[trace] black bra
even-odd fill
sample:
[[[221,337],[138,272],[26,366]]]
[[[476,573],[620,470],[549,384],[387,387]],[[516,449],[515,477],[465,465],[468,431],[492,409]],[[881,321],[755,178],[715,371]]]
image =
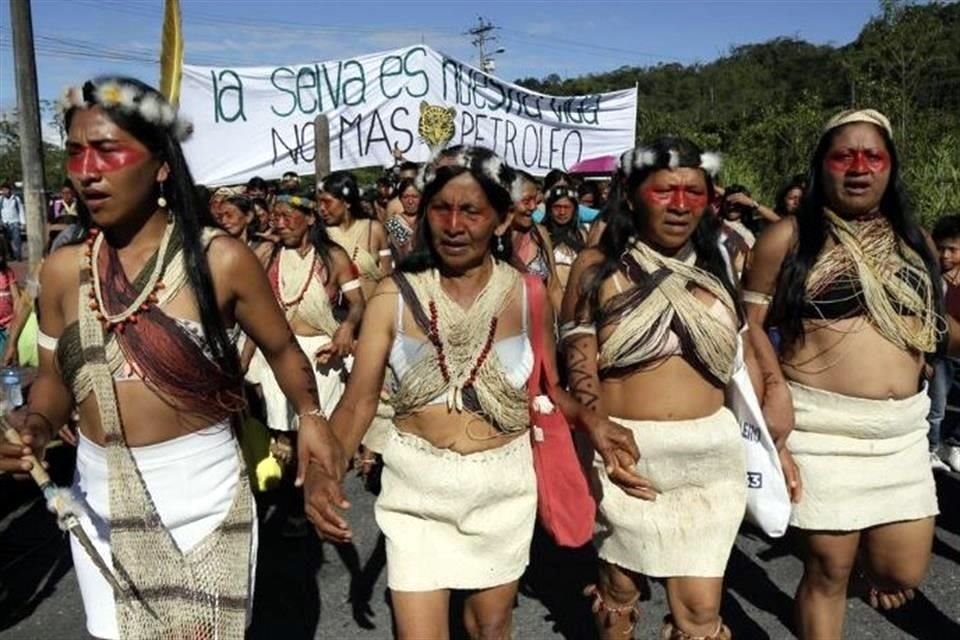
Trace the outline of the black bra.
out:
[[[832,320],[845,319],[867,315],[867,306],[859,279],[842,277],[833,282],[815,298],[806,298],[800,315],[804,319],[815,319]],[[895,310],[898,314],[908,316],[916,315],[911,311],[895,301],[891,300]],[[915,287],[919,289],[927,286],[925,282],[916,282]],[[897,277],[907,277],[902,271]]]

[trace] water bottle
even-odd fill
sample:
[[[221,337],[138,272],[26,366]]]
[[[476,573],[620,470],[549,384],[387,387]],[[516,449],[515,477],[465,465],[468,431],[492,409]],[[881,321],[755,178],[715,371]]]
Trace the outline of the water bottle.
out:
[[[24,404],[21,383],[21,377],[19,368],[15,367],[7,367],[0,371],[0,384],[3,388],[4,397],[11,407],[17,408]]]

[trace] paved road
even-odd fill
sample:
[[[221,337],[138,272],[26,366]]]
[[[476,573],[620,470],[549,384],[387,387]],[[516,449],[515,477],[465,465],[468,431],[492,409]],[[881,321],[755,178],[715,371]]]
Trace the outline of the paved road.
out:
[[[372,514],[373,498],[353,479],[348,484],[357,547],[339,550],[310,538],[294,539],[280,537],[275,525],[268,523],[263,530],[254,624],[250,640],[377,639],[392,637],[384,570],[384,558]],[[24,498],[24,488],[12,489],[9,479],[0,478],[0,638],[7,640],[69,640],[85,637],[79,593],[64,542],[38,503]],[[917,598],[906,610],[885,618],[853,596],[848,602],[848,639],[890,640],[903,638],[942,639],[960,638],[960,474],[938,477],[941,509],[929,578]],[[723,615],[739,639],[790,638],[791,595],[802,570],[795,553],[795,540],[787,539],[773,543],[745,530],[739,537],[728,568]],[[593,559],[589,552],[559,551],[540,538],[535,542],[534,561],[525,578],[515,615],[515,638],[592,638],[587,603],[576,594],[592,580]],[[636,637],[653,640],[666,610],[663,588],[653,584]]]

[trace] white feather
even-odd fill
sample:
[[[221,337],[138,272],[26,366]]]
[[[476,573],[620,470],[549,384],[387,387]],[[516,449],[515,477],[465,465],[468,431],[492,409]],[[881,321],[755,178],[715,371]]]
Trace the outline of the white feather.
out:
[[[134,86],[126,84],[121,84],[119,89],[120,95],[120,106],[125,109],[132,111],[137,109],[137,99],[140,95],[140,91]]]
[[[509,189],[512,202],[519,203],[523,196],[523,192],[524,180],[518,175],[514,177]]]
[[[161,101],[159,110],[160,114],[158,125],[159,124],[166,127],[174,124],[177,116],[175,109],[170,104],[165,101]]]
[[[501,182],[500,175],[503,163],[499,157],[494,156],[483,162],[483,172],[489,179],[498,184]]]
[[[161,104],[157,96],[150,94],[146,94],[140,102],[138,111],[145,121],[156,124],[160,124],[161,110]]]
[[[712,177],[715,177],[720,171],[722,164],[722,157],[719,153],[711,152],[706,152],[700,155],[701,168]]]
[[[192,122],[182,117],[177,117],[174,122],[173,131],[174,136],[179,142],[183,142],[190,138],[194,129]]]
[[[676,169],[680,166],[680,162],[679,153],[675,150],[671,149],[669,152],[669,158],[668,167],[671,169]]]

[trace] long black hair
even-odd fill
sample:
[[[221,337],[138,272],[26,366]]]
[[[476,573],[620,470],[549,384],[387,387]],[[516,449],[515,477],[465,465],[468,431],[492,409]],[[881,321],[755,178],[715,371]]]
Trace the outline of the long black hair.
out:
[[[422,193],[418,216],[420,220],[414,240],[413,251],[398,265],[401,272],[416,273],[440,267],[440,260],[432,243],[431,231],[426,223],[426,212],[430,202],[444,187],[448,182],[461,175],[468,173],[477,181],[501,221],[506,219],[513,204],[510,190],[513,183],[517,178],[516,173],[491,151],[483,147],[465,147],[457,148],[457,162],[426,171],[427,177]],[[508,232],[499,238],[491,238],[493,256],[500,260],[509,262],[512,251]],[[454,157],[447,153],[446,158]]]
[[[313,198],[313,194],[309,192],[304,192],[299,195],[289,194],[281,194],[273,205],[285,204],[303,213],[313,217],[314,221],[307,230],[308,238],[325,267],[326,279],[324,284],[328,284],[332,275],[333,264],[332,253],[333,248],[339,246],[329,235]],[[268,264],[272,264],[278,257],[282,248],[282,243],[276,242],[273,246]]]
[[[146,120],[139,111],[101,105],[96,98],[98,87],[110,83],[133,87],[140,93],[155,97],[163,104],[167,102],[156,89],[136,79],[119,76],[100,76],[82,86],[82,96],[87,104],[98,105],[114,124],[129,133],[148,149],[154,157],[166,163],[170,170],[163,191],[170,213],[176,221],[181,237],[183,255],[188,281],[196,298],[202,328],[213,359],[229,377],[240,379],[239,360],[235,346],[228,336],[215,294],[212,276],[202,237],[203,228],[217,226],[208,208],[199,206],[196,187],[173,127],[160,125]],[[78,214],[85,231],[91,227],[92,219],[82,200],[78,198]],[[65,113],[64,124],[68,131],[78,107],[72,107]]]
[[[665,136],[656,139],[631,154],[629,160],[632,166],[635,154],[640,152],[654,161],[622,170],[625,178],[617,201],[609,200],[607,224],[597,247],[605,257],[585,280],[576,316],[593,322],[590,310],[595,314],[599,306],[599,293],[602,283],[620,268],[621,260],[633,241],[637,241],[642,237],[643,221],[647,214],[646,204],[636,195],[640,186],[652,173],[674,167],[700,168],[702,151],[697,145],[688,139],[676,136]],[[690,241],[697,255],[696,265],[718,279],[734,301],[739,322],[744,320],[737,290],[730,277],[729,271],[719,243],[721,223],[708,203]],[[703,171],[707,189],[707,203],[712,202],[714,195],[714,180],[707,171]]]
[[[768,327],[778,327],[785,345],[804,341],[804,332],[801,312],[806,302],[806,281],[825,245],[828,235],[828,224],[824,211],[828,206],[824,189],[822,172],[824,160],[835,137],[843,127],[837,127],[825,133],[821,138],[811,158],[807,188],[796,216],[797,239],[794,247],[785,258],[779,274],[775,293],[766,322]],[[891,136],[884,128],[876,127],[884,141],[891,159],[889,182],[880,202],[879,211],[889,222],[896,236],[920,256],[928,270],[935,293],[933,297],[936,312],[942,316],[942,298],[939,294],[940,280],[939,267],[913,214],[911,203],[902,183],[899,157]]]
[[[787,208],[786,199],[790,192],[795,189],[799,189],[802,193],[806,191],[807,179],[805,175],[795,175],[778,190],[775,200],[774,212],[781,216],[791,215]]]
[[[345,203],[353,220],[366,219],[370,217],[363,207],[360,189],[354,175],[347,171],[335,171],[322,179],[316,191],[326,193]]]
[[[585,239],[580,223],[577,193],[571,186],[559,185],[549,190],[544,201],[545,213],[544,224],[555,248],[561,245],[565,245],[577,252],[581,251],[585,246]],[[552,212],[552,206],[562,199],[569,199],[573,205],[573,213],[571,219],[565,224],[558,223],[554,218]]]
[[[259,223],[255,213],[253,200],[245,195],[233,195],[226,198],[224,202],[235,207],[245,216],[251,216],[245,230],[245,239],[248,243],[258,241]]]

